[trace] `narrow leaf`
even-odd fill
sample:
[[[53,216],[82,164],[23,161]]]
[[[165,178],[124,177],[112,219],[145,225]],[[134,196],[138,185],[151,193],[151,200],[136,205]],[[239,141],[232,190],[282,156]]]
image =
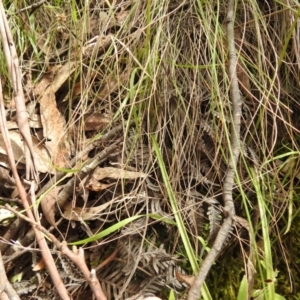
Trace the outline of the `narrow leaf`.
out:
[[[139,218],[144,217],[141,215],[137,215],[139,216],[134,216],[126,219],[119,222],[97,234],[88,238],[81,240],[76,242],[68,243],[68,245],[80,245],[95,241],[100,239],[120,229],[124,226]]]

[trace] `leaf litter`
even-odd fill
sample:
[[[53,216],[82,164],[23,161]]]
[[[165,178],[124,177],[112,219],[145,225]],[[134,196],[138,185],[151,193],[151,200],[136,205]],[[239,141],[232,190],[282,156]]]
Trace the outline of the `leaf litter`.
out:
[[[155,299],[150,295],[164,296],[163,291],[170,288],[181,294],[193,283],[191,268],[182,269],[175,253],[187,264],[182,249],[172,237],[178,236],[177,227],[163,222],[163,218],[173,217],[162,175],[151,145],[151,135],[156,135],[174,192],[195,252],[199,257],[203,251],[196,235],[201,235],[206,242],[211,242],[223,217],[221,210],[220,189],[224,175],[226,162],[220,153],[220,146],[227,150],[224,127],[231,121],[228,106],[224,105],[224,115],[220,115],[212,86],[216,84],[210,71],[211,59],[206,47],[210,47],[203,24],[199,20],[199,12],[192,3],[173,3],[172,7],[166,2],[126,1],[92,1],[88,4],[79,3],[76,17],[68,4],[48,6],[44,4],[33,12],[36,24],[34,31],[37,42],[35,46],[44,61],[35,60],[31,50],[24,51],[32,58],[31,65],[23,65],[24,82],[26,93],[26,107],[37,170],[42,177],[36,193],[45,193],[41,198],[41,223],[53,225],[55,235],[63,234],[64,240],[70,243],[85,239],[134,216],[142,217],[126,225],[105,238],[85,245],[87,265],[97,268],[97,275],[108,299]],[[248,102],[244,119],[253,133],[245,127],[244,134],[250,139],[248,153],[254,152],[262,160],[262,155],[256,151],[265,143],[250,120],[254,120],[260,104],[252,94],[254,83],[247,68],[256,59],[246,52],[241,33],[237,31],[238,46],[245,59],[239,61],[238,71],[241,88]],[[20,280],[32,284],[18,290],[23,299],[34,297],[58,299],[57,292],[52,288],[42,261]],[[11,97],[7,104],[7,126],[19,174],[25,176],[25,152]],[[74,299],[92,299],[91,291],[81,282],[74,282],[66,274],[77,271],[75,266],[66,265],[53,245],[49,244],[65,283]],[[2,135],[0,135],[1,185],[3,196],[15,197],[15,184],[10,172]],[[221,60],[226,50],[221,42],[217,46],[220,57],[218,73],[220,90],[222,98],[227,99],[226,74],[226,61]],[[30,236],[30,228],[18,228],[20,235],[10,236],[7,241],[19,239],[23,241],[18,250],[11,248],[4,253],[4,261],[11,255],[30,247],[35,247],[25,236]],[[32,260],[29,249],[22,254],[25,263],[15,261],[15,267],[10,269],[12,279],[18,269],[25,270]],[[80,170],[100,153],[101,157],[98,163],[80,178]],[[60,208],[57,203],[69,182],[73,183],[67,195],[67,202]],[[251,199],[253,189],[245,172],[241,171],[245,188]],[[147,4],[158,15],[149,24],[146,16]],[[287,192],[279,183],[274,198]],[[54,182],[51,188],[42,191],[47,182]],[[207,41],[200,54],[198,49],[203,40]],[[119,144],[106,154],[107,149],[120,140]],[[287,131],[300,128],[295,122]],[[123,131],[113,130],[123,124]],[[207,198],[215,199],[213,204],[208,202]],[[84,156],[77,155],[87,150]],[[109,256],[113,251],[117,257]],[[42,286],[44,280],[48,285]]]

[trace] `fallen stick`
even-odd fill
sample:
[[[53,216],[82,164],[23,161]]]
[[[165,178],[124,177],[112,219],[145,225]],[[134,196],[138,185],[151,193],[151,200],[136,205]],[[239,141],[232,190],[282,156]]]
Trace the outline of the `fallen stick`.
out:
[[[211,249],[205,258],[190,290],[188,296],[188,300],[198,300],[201,296],[200,290],[205,280],[207,275],[220,252],[232,227],[234,216],[235,218],[235,210],[232,192],[234,184],[234,177],[237,163],[240,153],[240,134],[241,114],[242,102],[238,82],[236,69],[238,62],[235,46],[234,35],[234,26],[233,22],[234,10],[234,0],[228,0],[227,19],[226,18],[227,27],[227,34],[229,53],[229,69],[230,91],[230,95],[232,103],[232,115],[230,143],[230,147],[227,170],[225,176],[222,193],[224,204],[223,211],[225,218],[215,240]]]
[[[94,294],[95,298],[98,300],[107,300],[107,299],[102,289],[98,279],[96,276],[95,270],[89,270],[86,264],[84,256],[84,252],[83,248],[79,248],[73,247],[73,251],[70,250],[65,242],[59,242],[54,235],[45,228],[36,222],[29,218],[25,216],[13,208],[8,204],[6,204],[5,207],[12,212],[17,216],[25,220],[30,223],[30,224],[41,232],[48,236],[56,247],[74,263],[82,273],[85,279],[89,285]]]

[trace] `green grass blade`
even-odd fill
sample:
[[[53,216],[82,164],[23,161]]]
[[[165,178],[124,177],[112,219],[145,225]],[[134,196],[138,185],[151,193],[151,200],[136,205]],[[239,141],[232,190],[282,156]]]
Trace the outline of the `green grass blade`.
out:
[[[169,199],[172,209],[178,228],[180,235],[184,245],[185,250],[194,273],[196,274],[198,270],[197,260],[193,250],[183,221],[177,204],[176,198],[172,189],[163,159],[157,142],[153,134],[151,137],[153,146],[155,151],[158,162],[162,175],[165,186],[166,187]],[[206,285],[202,286],[202,294],[204,299],[207,300],[212,299]]]
[[[117,223],[95,235],[85,239],[78,241],[70,243],[67,244],[70,245],[80,245],[95,241],[107,236],[112,233],[117,231],[123,227],[124,226],[130,223],[139,218],[143,217],[143,215],[139,215],[137,216],[133,216]]]
[[[266,292],[263,298],[271,300],[275,299],[275,289],[274,284],[275,276],[273,268],[272,257],[271,245],[269,228],[268,213],[266,205],[268,205],[264,199],[262,190],[259,182],[259,178],[253,168],[250,168],[252,180],[256,193],[258,202],[262,231],[263,238],[264,254],[264,258],[262,262],[265,268],[266,274],[265,280],[270,280],[271,282],[267,284]]]
[[[238,295],[237,300],[244,300],[248,299],[248,283],[246,275],[244,275],[240,285]]]

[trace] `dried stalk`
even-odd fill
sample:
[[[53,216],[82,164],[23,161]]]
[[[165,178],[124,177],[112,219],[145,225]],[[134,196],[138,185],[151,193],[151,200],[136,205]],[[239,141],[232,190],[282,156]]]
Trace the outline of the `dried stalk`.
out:
[[[93,158],[89,159],[78,174],[75,176],[67,183],[59,194],[57,198],[57,202],[58,206],[62,208],[65,204],[68,199],[72,194],[74,190],[74,187],[86,176],[92,171],[111,154],[117,151],[117,150],[120,146],[121,143],[122,142],[118,141],[103,150]]]
[[[17,118],[20,131],[24,141],[24,147],[26,162],[26,177],[30,180],[32,175],[36,182],[38,182],[38,175],[36,171],[34,160],[33,146],[29,126],[25,104],[23,91],[21,82],[21,78],[16,51],[6,17],[2,1],[0,0],[0,12],[1,16],[0,21],[0,29],[3,46],[14,92],[17,114]],[[16,166],[11,144],[8,131],[6,124],[6,119],[1,82],[0,85],[0,100],[1,120],[0,125],[10,166],[24,207],[28,216],[31,220],[35,220],[30,206],[28,202],[26,191],[20,179]],[[43,256],[44,260],[54,284],[63,300],[69,300],[70,298],[66,289],[60,277],[45,239],[41,232],[35,228],[34,229],[36,238]]]
[[[215,241],[211,249],[204,260],[197,276],[189,292],[188,300],[196,300],[200,298],[201,294],[200,290],[211,267],[215,261],[222,248],[232,226],[233,219],[235,215],[235,211],[232,193],[234,182],[234,177],[237,163],[240,153],[240,136],[241,110],[242,104],[238,82],[236,68],[238,61],[236,53],[234,37],[234,26],[233,22],[234,10],[234,0],[228,0],[227,27],[227,35],[229,51],[229,75],[231,84],[230,87],[230,93],[232,104],[233,119],[231,129],[231,151],[223,187],[224,213],[226,217],[218,233]]]
[[[98,140],[94,141],[83,149],[82,151],[77,154],[76,155],[65,168],[72,168],[76,166],[76,163],[99,145],[99,143],[103,143],[103,142],[114,138],[117,133],[122,130],[124,126],[122,124],[120,125],[115,127],[99,138],[99,142]],[[66,174],[66,172],[57,172],[53,178],[49,180],[49,182],[38,192],[37,197],[41,196],[44,193],[56,184],[56,182],[63,178]],[[125,123],[125,126],[129,125],[131,123]]]
[[[26,165],[26,179],[29,180],[33,178],[38,182],[38,176],[34,156],[33,144],[32,141],[29,126],[27,112],[24,99],[25,99],[22,86],[21,75],[19,68],[18,56],[16,51],[12,36],[8,23],[4,9],[3,5],[2,0],[0,0],[0,29],[3,48],[10,76],[13,89],[17,115],[17,120],[19,129],[24,141],[24,149]]]
[[[20,298],[12,286],[7,278],[6,273],[3,262],[1,252],[0,253],[0,294],[2,295],[4,291],[6,293],[8,298],[6,299],[15,300],[20,300]]]
[[[54,235],[42,226],[36,222],[20,213],[16,210],[7,204],[6,203],[5,207],[19,217],[25,220],[30,223],[33,227],[42,232],[49,237],[56,247],[74,263],[83,274],[85,279],[88,283],[92,290],[96,299],[99,300],[107,300],[107,299],[96,276],[95,276],[95,270],[89,271],[85,261],[84,252],[83,248],[80,248],[77,252],[77,248],[73,248],[73,251],[70,250],[65,242],[59,242]]]
[[[14,156],[12,151],[12,147],[10,142],[9,135],[5,120],[6,120],[5,113],[1,82],[0,83],[0,101],[1,119],[0,126],[3,137],[4,142],[12,172],[16,183],[23,206],[30,220],[35,220],[33,213],[30,206],[28,202],[26,190],[23,186],[16,168]],[[37,240],[44,259],[44,260],[54,284],[58,291],[62,299],[69,300],[70,298],[66,289],[61,279],[48,246],[44,237],[39,230],[33,227],[35,234]]]

